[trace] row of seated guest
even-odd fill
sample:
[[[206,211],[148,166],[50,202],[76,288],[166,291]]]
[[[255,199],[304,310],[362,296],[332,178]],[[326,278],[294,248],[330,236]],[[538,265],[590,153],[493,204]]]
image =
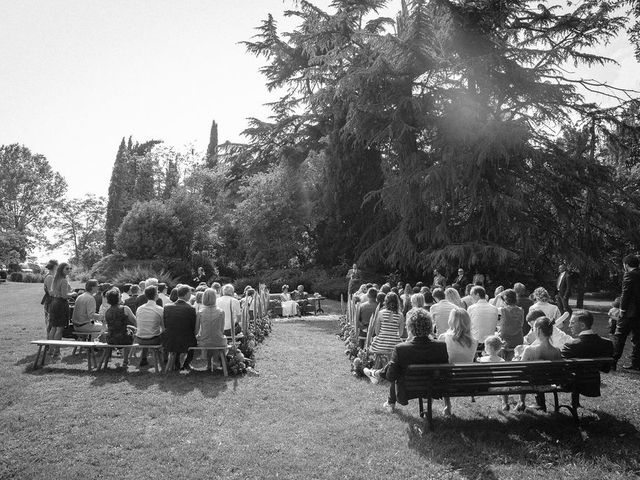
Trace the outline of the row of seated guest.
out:
[[[383,406],[392,412],[395,408],[397,387],[397,401],[406,405],[406,395],[403,399],[401,382],[394,386],[395,381],[402,377],[402,371],[408,364],[453,363],[470,363],[475,356],[477,340],[472,336],[470,312],[458,307],[450,312],[447,331],[440,335],[437,342],[430,341],[429,337],[433,330],[431,315],[426,310],[419,308],[413,309],[407,321],[409,331],[413,333],[407,341],[396,345],[391,354],[391,361],[381,370],[365,369],[365,374],[375,383],[385,376],[392,382],[389,398]],[[569,323],[574,337],[560,348],[551,343],[554,332],[552,321],[539,311],[532,311],[529,315],[536,341],[519,349],[514,361],[557,360],[563,358],[589,358],[610,357],[614,354],[612,342],[595,334],[592,329],[593,317],[590,312],[583,310],[575,310]],[[494,334],[485,339],[485,355],[477,360],[481,362],[502,362],[506,359],[500,354],[505,343],[498,335]],[[544,394],[538,394],[536,408],[545,409]],[[521,411],[525,410],[525,396],[522,394],[515,410]],[[449,399],[445,398],[444,415],[451,415],[451,404]],[[510,410],[508,396],[502,396],[502,410]],[[588,393],[595,395],[599,394],[599,390]],[[428,331],[423,330],[425,325],[429,325]],[[416,330],[417,324],[422,326]]]
[[[179,364],[180,356],[176,355],[176,368],[188,369],[194,354],[187,349],[194,346],[225,347],[227,343],[225,334],[230,335],[232,320],[238,330],[241,313],[238,300],[234,298],[233,285],[222,286],[223,297],[218,297],[214,289],[208,288],[202,292],[202,303],[195,308],[190,304],[192,293],[190,286],[180,285],[174,289],[177,296],[176,301],[162,306],[158,303],[159,295],[155,279],[147,279],[143,297],[135,295],[135,288],[131,287],[130,303],[135,310],[122,302],[120,291],[114,286],[104,294],[104,323],[99,322],[100,315],[95,313],[94,299],[93,294],[98,286],[98,282],[90,279],[85,286],[87,290],[75,301],[80,308],[74,312],[74,327],[84,331],[97,334],[103,332],[102,339],[111,344],[129,345],[135,342],[144,345],[164,345],[165,352],[174,352],[187,355],[184,363]],[[139,366],[147,366],[147,349],[143,349]],[[124,367],[128,366],[128,351],[125,351]],[[208,356],[208,368],[211,368],[211,352]]]

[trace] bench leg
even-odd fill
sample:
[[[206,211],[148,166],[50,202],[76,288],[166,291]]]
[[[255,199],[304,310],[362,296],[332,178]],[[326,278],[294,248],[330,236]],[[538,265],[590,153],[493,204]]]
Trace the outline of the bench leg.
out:
[[[92,368],[92,350],[94,350],[90,347],[87,347],[87,355],[88,367],[88,371],[91,372]]]
[[[34,361],[33,370],[34,368],[34,370],[38,368],[38,362],[39,362],[43,346],[44,345],[39,345],[38,352]]]
[[[555,413],[558,413],[560,409],[558,394],[558,393],[554,391],[553,393],[554,399],[554,409]]]
[[[420,418],[424,418],[424,408],[423,401],[422,397],[419,397],[419,412]]]
[[[227,377],[228,375],[228,371],[227,367],[225,351],[223,350],[219,350],[219,354],[222,367],[224,376]]]
[[[41,362],[39,366],[44,367],[46,358],[49,351],[49,345],[45,345],[44,347],[43,354],[41,358]]]
[[[571,405],[571,412],[574,420],[577,426],[579,424],[578,407],[580,406],[579,403],[579,393],[577,392],[572,392],[571,395],[572,404]]]
[[[433,432],[433,428],[432,407],[432,398],[429,397],[427,400],[427,425],[429,430]]]

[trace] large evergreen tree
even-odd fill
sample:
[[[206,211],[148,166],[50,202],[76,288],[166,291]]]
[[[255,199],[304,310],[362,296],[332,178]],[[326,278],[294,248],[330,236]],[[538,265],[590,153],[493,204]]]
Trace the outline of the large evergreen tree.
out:
[[[213,168],[217,164],[218,158],[218,125],[214,119],[211,126],[209,143],[207,148],[206,157],[206,166],[209,168]]]
[[[126,214],[126,209],[127,201],[129,197],[126,189],[129,183],[128,179],[129,171],[129,156],[127,146],[123,137],[117,153],[111,176],[108,193],[105,229],[105,254],[111,253],[115,247],[114,238],[115,234]],[[131,137],[128,142],[131,143]]]

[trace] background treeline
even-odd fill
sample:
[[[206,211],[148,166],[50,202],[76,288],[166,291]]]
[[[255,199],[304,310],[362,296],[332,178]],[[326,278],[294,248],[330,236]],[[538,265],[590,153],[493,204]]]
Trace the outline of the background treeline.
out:
[[[250,53],[266,58],[262,70],[269,88],[281,93],[269,120],[250,119],[247,145],[218,143],[217,125],[213,121],[208,151],[176,150],[155,140],[141,143],[123,139],[117,153],[104,212],[103,259],[94,266],[97,236],[79,244],[75,258],[105,277],[132,268],[163,269],[166,276],[188,278],[201,263],[213,277],[253,280],[268,277],[271,284],[302,282],[311,292],[343,288],[347,266],[356,260],[373,279],[391,273],[407,280],[430,280],[434,266],[451,273],[459,266],[487,273],[499,283],[549,281],[559,261],[565,261],[591,289],[615,284],[622,255],[639,250],[640,108],[636,95],[569,74],[574,65],[607,65],[613,61],[594,54],[594,48],[626,32],[627,9],[638,2],[582,1],[558,4],[522,1],[402,1],[396,19],[379,17],[376,12],[388,2],[372,0],[335,0],[328,12],[302,0],[287,14],[300,20],[297,29],[282,34],[271,15],[259,26],[256,37],[245,43]],[[584,93],[600,91],[610,106],[604,109],[584,99]],[[630,28],[630,39],[637,44],[637,27]]]

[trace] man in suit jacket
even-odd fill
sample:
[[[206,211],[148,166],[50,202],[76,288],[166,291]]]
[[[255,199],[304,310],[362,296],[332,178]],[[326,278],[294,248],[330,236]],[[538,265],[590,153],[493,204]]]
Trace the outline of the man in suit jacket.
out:
[[[382,406],[389,411],[394,411],[396,401],[402,405],[407,405],[408,401],[403,379],[404,372],[409,364],[433,364],[448,363],[448,356],[445,342],[437,342],[430,340],[429,335],[433,329],[431,315],[424,309],[418,308],[410,315],[407,322],[409,330],[413,335],[412,340],[401,343],[395,346],[389,363],[382,370],[373,370],[365,369],[365,374],[370,377],[372,383],[378,383],[380,378],[385,377],[391,382],[388,400]]]
[[[165,335],[164,345],[166,352],[176,352],[175,368],[182,370],[191,368],[190,364],[193,359],[194,351],[189,351],[189,347],[197,346],[196,333],[196,311],[188,302],[191,295],[190,287],[187,285],[181,285],[177,291],[179,299],[173,304],[165,306],[163,314],[164,319]],[[187,353],[184,364],[180,366],[180,353]]]
[[[616,362],[621,358],[624,348],[627,336],[631,333],[633,346],[631,357],[631,364],[623,366],[622,369],[640,371],[640,272],[639,268],[640,263],[638,257],[631,255],[626,255],[623,260],[623,267],[625,271],[622,283],[622,290],[620,306],[621,314],[613,337],[615,347],[614,358]]]
[[[451,285],[455,287],[462,296],[464,295],[464,290],[467,284],[470,283],[469,278],[466,274],[463,268],[459,268],[456,276]]]
[[[138,285],[132,285],[130,288],[130,295],[128,299],[124,303],[125,306],[129,307],[135,316],[138,306],[138,298],[140,293]],[[142,299],[146,299],[143,294]]]
[[[562,315],[566,312],[573,313],[569,304],[569,299],[571,292],[571,284],[570,275],[566,269],[566,265],[560,264],[558,268],[559,273],[556,284],[557,289],[556,302]]]
[[[585,310],[575,310],[570,320],[569,325],[573,334],[576,338],[566,343],[561,350],[561,354],[563,358],[608,358],[613,356],[613,345],[611,341],[603,338],[596,334],[592,329],[594,319],[591,313]],[[600,396],[600,384],[598,382],[593,384],[592,388],[587,388],[579,393],[589,396]]]

